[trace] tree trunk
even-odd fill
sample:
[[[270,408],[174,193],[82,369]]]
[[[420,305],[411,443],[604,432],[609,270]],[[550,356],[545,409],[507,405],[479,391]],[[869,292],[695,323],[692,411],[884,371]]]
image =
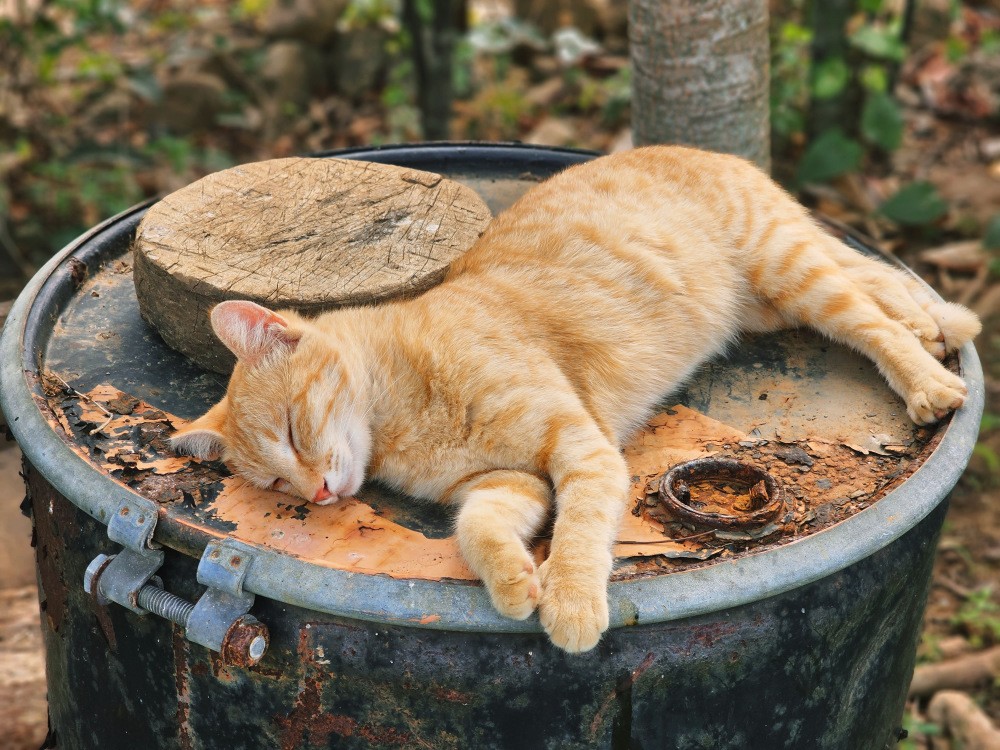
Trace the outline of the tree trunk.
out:
[[[430,3],[422,4],[416,0],[405,0],[403,6],[403,19],[410,32],[417,89],[417,98],[421,116],[424,138],[428,140],[444,140],[450,137],[449,128],[453,95],[451,78],[453,50],[458,36],[464,27],[464,13],[466,5],[465,0],[434,0]],[[432,12],[432,16],[424,17],[428,10]]]
[[[633,73],[633,135],[635,144],[680,143],[744,156],[766,169],[770,167],[768,10],[766,0],[630,0],[629,35]]]

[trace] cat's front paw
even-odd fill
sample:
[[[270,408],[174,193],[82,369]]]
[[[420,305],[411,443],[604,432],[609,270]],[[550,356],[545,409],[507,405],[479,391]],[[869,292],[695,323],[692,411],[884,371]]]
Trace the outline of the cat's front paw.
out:
[[[506,576],[502,574],[489,576],[484,580],[494,608],[502,615],[517,620],[524,620],[537,608],[541,590],[541,583],[533,563],[528,559],[523,561],[521,569],[508,571]]]
[[[940,366],[937,371],[928,374],[917,388],[906,397],[907,413],[914,422],[921,426],[935,422],[961,406],[967,397],[968,391],[963,381],[957,376]]]
[[[539,615],[541,623],[554,645],[571,653],[583,652],[594,648],[609,625],[606,576],[596,576],[589,579],[579,575],[561,576],[547,562],[541,566],[542,596],[539,605]]]

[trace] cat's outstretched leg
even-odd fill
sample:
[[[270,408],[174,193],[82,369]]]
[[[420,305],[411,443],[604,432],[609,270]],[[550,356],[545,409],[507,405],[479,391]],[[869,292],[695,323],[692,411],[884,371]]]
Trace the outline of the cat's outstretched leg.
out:
[[[462,506],[457,518],[457,537],[464,559],[484,583],[495,607],[502,615],[520,620],[527,618],[536,608],[541,592],[539,577],[532,558],[525,545],[537,532],[546,516],[550,505],[550,490],[546,482],[531,474],[503,470],[480,475],[458,489],[458,496]]]
[[[594,647],[609,624],[607,590],[613,559],[611,550],[619,525],[629,481],[628,469],[620,453],[585,414],[550,416],[539,458],[540,467],[549,474],[555,488],[557,512],[550,554],[540,568],[542,592],[539,608],[540,621],[554,644],[570,652],[586,651]]]
[[[828,236],[824,249],[841,267],[854,284],[871,298],[889,317],[902,323],[916,335],[926,350],[940,360],[946,353],[957,349],[978,334],[981,326],[975,314],[959,305],[938,300],[916,279],[907,272],[856,252],[834,238]]]
[[[962,380],[944,368],[926,348],[917,334],[906,325],[887,314],[865,290],[853,282],[848,272],[822,249],[828,239],[819,229],[799,224],[788,228],[757,254],[749,266],[749,279],[753,288],[789,320],[805,323],[836,340],[853,347],[874,361],[893,389],[904,399],[909,416],[918,424],[932,423],[963,404],[967,391]]]

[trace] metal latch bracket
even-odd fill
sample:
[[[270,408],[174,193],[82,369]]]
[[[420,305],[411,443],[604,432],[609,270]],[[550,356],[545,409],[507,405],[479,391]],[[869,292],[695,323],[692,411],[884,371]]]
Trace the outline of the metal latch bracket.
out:
[[[185,627],[186,638],[221,654],[225,663],[238,666],[251,666],[259,662],[268,646],[269,635],[267,627],[247,613],[254,602],[254,594],[244,591],[243,582],[253,558],[253,549],[232,539],[216,540],[208,544],[198,565],[197,580],[208,588],[194,604],[164,590],[156,572],[163,565],[164,553],[152,540],[157,520],[157,507],[148,500],[128,498],[117,510],[108,524],[108,537],[124,548],[116,555],[97,555],[88,566],[84,578],[84,589],[103,605],[112,600],[140,616],[151,612]]]

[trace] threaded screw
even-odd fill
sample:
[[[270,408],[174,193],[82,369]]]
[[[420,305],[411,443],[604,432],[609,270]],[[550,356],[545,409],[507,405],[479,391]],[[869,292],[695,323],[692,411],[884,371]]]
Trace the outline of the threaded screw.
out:
[[[145,584],[139,591],[137,597],[138,606],[154,614],[158,615],[186,628],[190,617],[194,610],[195,605],[163,589],[151,584]]]

